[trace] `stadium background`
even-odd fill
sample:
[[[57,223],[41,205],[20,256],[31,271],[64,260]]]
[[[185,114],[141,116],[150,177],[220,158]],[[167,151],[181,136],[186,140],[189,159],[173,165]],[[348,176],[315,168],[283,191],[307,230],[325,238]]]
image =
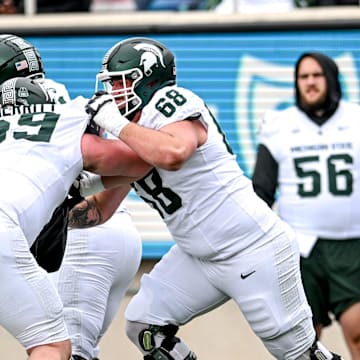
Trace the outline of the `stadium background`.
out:
[[[95,75],[99,71],[102,57],[108,49],[118,41],[130,36],[148,36],[163,42],[175,53],[178,70],[178,85],[190,88],[205,100],[216,116],[237,156],[238,162],[247,175],[251,175],[256,145],[256,136],[263,112],[268,109],[281,109],[293,104],[293,65],[298,56],[305,51],[322,51],[333,57],[339,65],[345,98],[355,102],[359,102],[360,11],[358,7],[343,9],[304,9],[281,15],[237,15],[223,16],[200,12],[196,14],[143,14],[85,14],[70,16],[41,15],[32,17],[14,15],[1,19],[0,28],[1,33],[15,33],[28,39],[38,48],[44,60],[47,76],[65,84],[72,97],[81,96],[90,97],[95,89]],[[254,337],[234,305],[230,302],[212,313],[195,320],[180,331],[202,359],[270,359],[260,342]],[[122,315],[124,307],[132,293],[136,291],[140,274],[150,269],[156,261],[172,244],[172,240],[157,214],[132,193],[126,202],[143,239],[143,261],[141,270],[136,278],[116,320],[102,342],[102,356],[105,360],[138,358],[136,351],[124,336]],[[0,332],[0,351],[10,359],[24,358],[22,350],[5,332]],[[346,357],[347,353],[337,324],[326,331],[324,341]]]

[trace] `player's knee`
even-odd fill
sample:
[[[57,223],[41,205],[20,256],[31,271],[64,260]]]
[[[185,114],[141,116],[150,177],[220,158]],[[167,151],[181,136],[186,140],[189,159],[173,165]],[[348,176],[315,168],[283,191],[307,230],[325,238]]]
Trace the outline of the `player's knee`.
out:
[[[177,326],[171,324],[163,326],[151,325],[137,322],[127,321],[126,328],[126,332],[129,339],[137,346],[144,356],[144,359],[149,360],[155,359],[160,360],[196,360],[196,356],[186,345],[181,339],[175,336],[178,330]]]

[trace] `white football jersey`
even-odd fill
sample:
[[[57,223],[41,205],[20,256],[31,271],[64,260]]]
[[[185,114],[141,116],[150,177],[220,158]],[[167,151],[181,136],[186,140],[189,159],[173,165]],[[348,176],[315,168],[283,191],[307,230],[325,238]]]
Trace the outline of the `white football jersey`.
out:
[[[53,211],[65,198],[71,185],[83,167],[81,148],[81,139],[88,122],[88,117],[85,111],[86,99],[79,97],[67,104],[63,105],[43,104],[31,105],[31,114],[24,108],[7,108],[0,110],[1,125],[0,132],[0,209],[9,215],[15,222],[20,224],[26,236],[30,246],[44,225],[48,222]]]
[[[264,119],[258,141],[267,147],[279,165],[278,182],[279,191],[277,201],[279,215],[299,233],[319,237],[338,239],[360,236],[360,106],[342,101],[334,115],[320,127],[308,118],[304,113],[293,107],[278,113],[271,112],[271,116]]]
[[[257,240],[277,221],[277,216],[253,192],[251,180],[245,177],[229,147],[224,136],[215,120],[202,100],[190,90],[175,86],[170,86],[157,91],[149,103],[144,107],[138,124],[147,128],[160,129],[166,125],[199,115],[201,120],[208,131],[208,138],[185,163],[182,168],[176,171],[168,171],[163,169],[155,168],[145,177],[134,184],[136,192],[153,207],[157,209],[166,224],[176,243],[187,253],[200,257],[225,258],[232,254],[245,248]]]

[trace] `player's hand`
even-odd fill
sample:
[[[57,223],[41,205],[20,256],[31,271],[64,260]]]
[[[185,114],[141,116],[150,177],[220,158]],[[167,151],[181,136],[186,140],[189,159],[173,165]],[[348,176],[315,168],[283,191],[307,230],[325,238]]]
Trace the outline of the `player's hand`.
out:
[[[122,116],[117,106],[113,97],[109,94],[100,90],[99,92],[95,93],[86,106],[86,111],[90,116],[90,120],[92,120],[102,128],[113,135],[118,137],[122,129],[130,122],[123,116]]]
[[[85,197],[104,190],[105,189],[100,176],[96,174],[91,173],[87,171],[83,170],[78,176],[74,182],[73,187],[79,192],[82,197]]]

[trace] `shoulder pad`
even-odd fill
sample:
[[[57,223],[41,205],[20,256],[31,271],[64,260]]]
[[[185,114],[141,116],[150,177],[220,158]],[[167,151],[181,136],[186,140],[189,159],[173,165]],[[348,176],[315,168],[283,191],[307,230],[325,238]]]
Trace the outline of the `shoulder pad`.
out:
[[[280,125],[282,116],[282,111],[271,110],[267,110],[269,111],[266,111],[263,117],[259,130],[259,134],[262,136],[267,136],[272,135],[277,132],[278,132],[281,126]]]

